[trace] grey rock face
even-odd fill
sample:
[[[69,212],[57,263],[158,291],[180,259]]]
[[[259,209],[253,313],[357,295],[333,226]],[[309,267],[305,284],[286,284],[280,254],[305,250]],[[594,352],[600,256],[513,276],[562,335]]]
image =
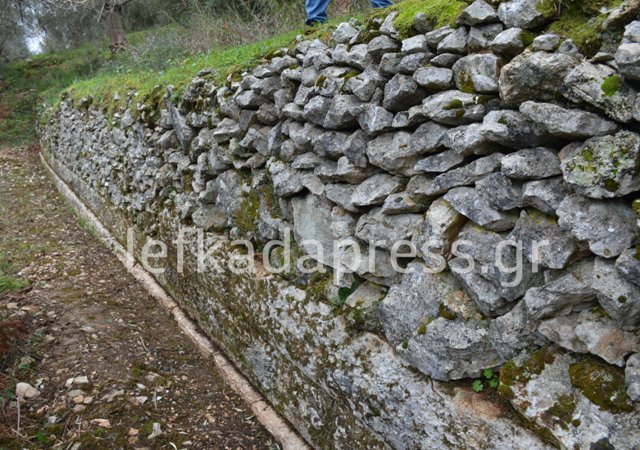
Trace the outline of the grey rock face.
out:
[[[625,79],[634,80],[640,80],[640,43],[623,43],[617,50],[615,56],[615,60],[620,72],[624,77]]]
[[[385,109],[395,112],[406,110],[415,105],[418,105],[424,98],[426,94],[410,76],[398,74],[392,78],[392,80],[386,84],[384,91],[384,98],[383,105]]]
[[[367,106],[364,112],[358,118],[358,122],[361,128],[369,135],[376,135],[391,130],[394,116],[392,113],[381,107],[377,106]]]
[[[546,23],[550,18],[540,8],[543,2],[540,0],[513,0],[504,2],[499,5],[498,12],[500,20],[509,28],[515,27],[527,29],[534,29]]]
[[[361,109],[361,103],[355,96],[347,95],[336,95],[331,102],[329,109],[327,110],[323,126],[329,129],[343,129],[353,127],[357,122],[357,117]]]
[[[532,48],[534,51],[538,51],[553,52],[558,49],[561,39],[557,34],[547,33],[542,35],[535,37],[532,44]]]
[[[269,172],[273,181],[274,189],[277,196],[288,198],[302,191],[304,187],[303,187],[300,173],[283,162],[279,161],[275,161],[268,165]]]
[[[475,0],[469,7],[464,10],[457,20],[457,23],[464,25],[475,25],[495,22],[498,20],[498,16],[494,8],[486,2],[482,0]]]
[[[428,207],[428,204],[424,202],[416,201],[410,193],[402,192],[401,193],[391,194],[386,198],[382,208],[382,213],[389,215],[411,213],[420,213],[426,211]]]
[[[550,141],[550,135],[540,126],[530,121],[522,114],[516,111],[506,110],[492,111],[487,114],[483,121],[480,132],[486,139],[500,145],[517,149],[521,148],[534,147],[546,144]]]
[[[504,155],[498,153],[478,159],[465,166],[450,171],[437,176],[429,188],[425,193],[428,195],[436,195],[444,193],[452,188],[461,186],[470,185],[499,169],[502,160]]]
[[[408,55],[414,53],[426,52],[428,49],[427,41],[425,36],[421,34],[416,35],[416,36],[403,40],[401,50],[405,55]]]
[[[565,77],[564,84],[568,89],[563,94],[572,101],[583,102],[594,106],[605,112],[608,116],[617,121],[626,123],[632,121],[633,109],[636,97],[636,92],[625,84],[621,82],[615,70],[605,65],[584,62],[576,67]],[[610,85],[604,90],[602,85],[606,86],[605,81]]]
[[[561,173],[560,164],[560,160],[555,151],[547,148],[538,147],[540,148],[526,149],[522,150],[504,157],[501,162],[502,166],[502,172],[508,176],[515,179],[538,179],[547,178]]]
[[[432,48],[436,49],[442,40],[454,32],[455,30],[454,28],[447,26],[448,27],[443,27],[426,33],[425,36],[427,40],[428,45]]]
[[[608,198],[619,197],[640,190],[640,169],[638,162],[640,155],[640,136],[633,132],[623,131],[613,136],[597,137],[589,140],[575,150],[569,149],[567,157],[562,161],[562,169],[565,180],[579,192],[593,198]]]
[[[342,43],[347,43],[359,32],[348,23],[341,23],[332,34],[332,37],[335,42],[339,44]]]
[[[523,302],[519,302],[507,313],[492,320],[490,324],[490,331],[491,339],[497,352],[506,360],[510,359],[521,353],[523,349],[532,346],[539,346],[541,339],[536,333],[536,322],[529,320],[527,316]]]
[[[609,318],[585,310],[579,313],[545,320],[537,327],[540,333],[551,341],[573,352],[582,353],[590,353],[600,357],[609,363],[622,367],[626,364],[624,359],[628,354],[636,352],[640,349],[640,339],[633,334],[622,330]]]
[[[477,96],[459,91],[452,90],[436,94],[425,99],[423,103],[423,113],[432,120],[447,125],[452,125],[456,126],[481,121],[488,111],[487,105]]]
[[[345,182],[355,184],[360,183],[370,176],[373,172],[372,168],[365,169],[357,167],[346,157],[341,157],[337,162],[329,161],[323,163],[314,169],[314,174],[318,176],[324,182]]]
[[[563,54],[551,54],[544,52],[535,52],[533,53],[524,53],[516,57],[502,69],[500,79],[500,96],[505,103],[515,106],[530,100],[541,101],[553,101],[560,93],[562,85],[560,81],[566,77],[569,73],[573,69],[579,64],[578,60],[571,56]]]
[[[416,71],[413,76],[414,80],[428,91],[435,92],[448,89],[453,86],[453,72],[451,69],[435,67],[424,67],[417,70]]]
[[[599,302],[603,308],[621,327],[635,330],[640,326],[640,287],[627,281],[617,269],[613,261],[602,258],[596,258],[593,272],[592,287],[596,294]]]
[[[523,35],[524,31],[520,28],[508,28],[494,37],[490,44],[491,50],[500,55],[503,55],[509,57],[516,55],[524,50],[525,46]]]
[[[202,205],[193,213],[192,217],[194,225],[206,231],[211,230],[220,231],[228,226],[228,219],[223,210],[213,205]]]
[[[429,63],[433,56],[431,53],[426,52],[424,53],[413,53],[403,57],[397,66],[397,72],[403,74],[411,76],[415,71]]]
[[[597,136],[609,135],[614,133],[619,129],[618,125],[593,113],[575,109],[566,109],[551,103],[545,103],[525,102],[520,107],[520,112],[524,114],[528,119],[541,126],[548,132],[553,135],[562,138],[582,140]]]
[[[357,186],[348,184],[326,184],[324,187],[324,194],[330,201],[350,212],[357,213],[361,212],[360,208],[351,203],[351,197]]]
[[[448,128],[433,122],[427,122],[419,126],[414,132],[411,137],[410,146],[412,150],[417,154],[426,154],[435,152],[442,148],[442,140]]]
[[[497,150],[496,144],[488,140],[481,132],[482,128],[480,123],[474,123],[469,125],[465,125],[448,130],[445,134],[442,143],[445,147],[463,156],[480,155],[489,154]]]
[[[364,282],[348,297],[345,305],[348,309],[347,316],[347,321],[350,326],[359,330],[376,332],[380,330],[381,326],[378,308],[387,291],[383,287],[370,282]]]
[[[477,224],[489,230],[496,231],[503,231],[511,229],[515,224],[517,219],[513,215],[502,212],[495,209],[474,189],[466,187],[460,187],[450,190],[443,198],[448,201],[456,211],[470,219]]]
[[[519,219],[509,237],[518,242],[522,242],[524,254],[530,262],[554,269],[563,269],[572,261],[580,249],[577,243],[569,233],[561,228],[549,217],[534,211],[528,212],[522,211]]]
[[[530,206],[550,215],[556,215],[556,211],[562,200],[575,192],[566,184],[562,177],[556,177],[538,181],[531,181],[524,184],[523,189],[523,202],[524,206]]]
[[[366,180],[355,189],[351,197],[350,202],[357,206],[364,206],[381,205],[389,195],[398,192],[404,187],[404,183],[396,177],[386,174],[376,174]]]
[[[380,209],[375,209],[370,212],[361,216],[356,227],[356,236],[370,245],[390,251],[395,244],[400,241],[409,239],[413,236],[418,222],[422,216],[415,214],[389,215],[384,215]]]
[[[380,316],[386,338],[394,345],[397,345],[411,336],[420,325],[437,316],[440,305],[449,298],[464,296],[459,286],[449,273],[430,273],[428,267],[421,263],[415,261],[409,264],[400,284],[393,286],[379,306]]]
[[[498,92],[498,80],[502,63],[500,58],[492,54],[474,54],[462,58],[455,63],[453,68],[455,83],[459,90],[467,92],[490,94]]]
[[[414,28],[420,33],[427,33],[433,30],[434,23],[428,18],[424,12],[419,12],[414,19]]]
[[[462,54],[466,53],[467,42],[468,38],[468,31],[466,27],[462,26],[449,34],[438,44],[437,49],[437,53],[447,53]]]
[[[583,309],[583,305],[592,303],[595,299],[595,294],[591,286],[594,265],[592,260],[584,260],[571,267],[569,271],[540,287],[535,287],[528,290],[523,300],[527,315],[531,320],[536,320],[569,313],[575,308]]]
[[[458,166],[464,162],[464,156],[452,150],[448,150],[443,152],[430,156],[417,162],[414,168],[415,172],[438,173],[442,173]]]
[[[404,345],[397,347],[400,356],[425,374],[436,380],[446,381],[479,376],[483,369],[499,366],[503,361],[493,346],[489,336],[488,323],[484,321],[464,321],[456,320],[450,321],[443,318],[438,318],[427,326],[425,332],[421,334],[419,330],[408,342],[405,350]]]
[[[516,184],[509,178],[500,172],[490,174],[476,182],[476,189],[480,195],[486,199],[492,207],[500,211],[506,211],[522,207],[523,199],[523,193],[521,187]]]
[[[346,44],[341,44],[336,46],[332,55],[334,62],[352,67],[359,70],[364,70],[372,63],[372,58],[368,50],[367,45],[363,44],[355,45],[349,48]]]
[[[632,248],[624,251],[616,261],[616,266],[619,272],[629,281],[639,286],[640,286],[640,258],[638,258],[638,251]]]
[[[451,68],[462,56],[457,54],[449,53],[444,53],[433,57],[431,61],[431,65],[435,67],[447,68]]]
[[[330,108],[332,103],[331,99],[320,96],[316,96],[311,99],[304,107],[303,114],[305,121],[321,126],[324,125],[327,114]]]
[[[570,231],[578,240],[587,241],[591,251],[597,255],[607,258],[618,256],[631,245],[638,237],[638,229],[634,212],[622,203],[614,202],[594,201],[578,195],[572,195],[562,201],[557,210],[560,226]]]
[[[384,134],[369,142],[367,148],[367,155],[371,164],[375,165],[393,174],[408,175],[413,175],[413,168],[417,162],[423,150],[411,147],[411,134],[407,132],[402,131]]]
[[[374,38],[368,43],[367,48],[369,53],[374,59],[379,60],[384,54],[389,53],[397,52],[400,48],[400,44],[397,40],[390,37],[386,35],[382,35]]]
[[[627,394],[632,400],[637,402],[640,401],[640,353],[636,353],[629,358],[626,363],[625,375],[625,379],[627,386]]]
[[[479,52],[488,49],[493,41],[504,29],[503,25],[499,23],[492,23],[494,24],[480,25],[471,27],[467,43],[468,51],[471,52]]]
[[[465,223],[467,219],[456,211],[446,200],[441,198],[434,201],[430,206],[423,219],[418,225],[412,241],[418,250],[419,254],[425,255],[428,251],[432,253],[446,256],[450,255],[451,246],[458,235],[459,231]]]

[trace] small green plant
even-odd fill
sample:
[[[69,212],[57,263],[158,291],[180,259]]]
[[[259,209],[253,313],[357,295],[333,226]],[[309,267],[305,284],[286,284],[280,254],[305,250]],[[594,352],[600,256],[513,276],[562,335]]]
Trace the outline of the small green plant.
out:
[[[345,304],[349,296],[356,290],[359,285],[359,281],[357,279],[352,282],[351,287],[342,287],[338,289],[337,296],[332,299],[332,307],[334,311],[342,308]]]
[[[495,373],[492,369],[488,368],[483,371],[483,378],[474,380],[472,386],[472,390],[478,393],[483,391],[487,386],[492,389],[497,389],[499,385],[499,373]]]

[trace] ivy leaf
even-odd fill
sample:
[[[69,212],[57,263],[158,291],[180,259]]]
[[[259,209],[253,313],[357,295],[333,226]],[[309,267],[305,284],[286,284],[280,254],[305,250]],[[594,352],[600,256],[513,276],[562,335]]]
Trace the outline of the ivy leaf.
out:
[[[494,373],[493,373],[492,369],[485,369],[483,372],[484,377],[488,380],[490,380],[494,377]]]
[[[481,380],[475,380],[472,385],[472,388],[474,392],[478,393],[484,390],[484,386]]]
[[[491,380],[490,380],[489,384],[492,389],[497,389],[497,388],[499,384],[499,380],[497,379],[493,379]]]

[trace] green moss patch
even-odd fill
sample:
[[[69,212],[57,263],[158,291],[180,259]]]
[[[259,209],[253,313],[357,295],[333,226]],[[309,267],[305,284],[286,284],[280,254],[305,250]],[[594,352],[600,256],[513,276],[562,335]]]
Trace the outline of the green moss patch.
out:
[[[419,13],[424,13],[428,19],[434,24],[434,29],[446,26],[455,26],[455,22],[458,16],[468,7],[467,3],[462,1],[442,0],[405,0],[400,3],[388,9],[399,12],[398,16],[394,20],[394,26],[398,31],[402,39],[417,34],[413,27],[415,16]]]
[[[622,86],[622,82],[621,78],[617,75],[611,75],[605,79],[601,86],[601,89],[605,96],[612,96],[616,94]]]
[[[624,372],[619,368],[607,365],[603,363],[587,360],[570,365],[569,372],[572,385],[579,390],[592,402],[602,409],[615,413],[630,412],[634,409],[627,396]]]

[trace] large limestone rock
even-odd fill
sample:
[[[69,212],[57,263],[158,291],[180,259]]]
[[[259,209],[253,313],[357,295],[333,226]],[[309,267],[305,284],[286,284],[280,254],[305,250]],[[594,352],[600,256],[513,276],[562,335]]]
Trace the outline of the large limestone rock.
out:
[[[563,93],[570,100],[590,104],[603,111],[610,117],[617,121],[627,123],[633,119],[633,109],[637,93],[631,88],[622,82],[615,70],[608,66],[600,64],[593,64],[589,62],[583,62],[566,75],[564,82],[566,89]]]
[[[498,16],[494,8],[488,3],[483,0],[476,0],[467,8],[461,13],[456,22],[463,25],[470,25],[470,26],[496,22],[498,20]]]
[[[477,224],[489,230],[496,231],[503,231],[511,229],[515,224],[517,219],[514,215],[494,209],[488,201],[478,193],[475,189],[467,187],[458,187],[449,191],[444,197],[452,206],[457,211],[470,219]]]
[[[526,149],[505,156],[501,161],[501,170],[508,176],[515,179],[541,179],[550,177],[561,174],[560,161],[555,151],[547,148],[539,147],[540,148]]]
[[[370,212],[361,216],[357,223],[356,232],[357,237],[370,245],[390,251],[396,243],[405,240],[410,240],[414,233],[421,216],[416,214],[385,215],[380,209],[375,209]]]
[[[393,174],[404,175],[410,176],[414,174],[414,167],[418,160],[420,155],[425,151],[422,148],[411,145],[412,137],[411,133],[402,131],[384,134],[369,142],[367,146],[367,153],[370,163],[383,169]]]
[[[509,0],[511,1],[501,2],[498,9],[498,14],[500,19],[507,27],[511,28],[516,27],[516,28],[533,29],[545,24],[552,16],[552,12],[542,7],[545,3],[541,0]]]
[[[502,69],[500,77],[500,95],[504,102],[513,106],[518,106],[522,103],[530,100],[541,101],[553,101],[560,95],[562,84],[560,80],[564,79],[580,62],[570,55],[557,53],[551,54],[544,52],[537,52],[531,53],[525,52],[515,58]]]
[[[419,326],[426,323],[436,317],[441,306],[444,302],[466,296],[449,272],[435,273],[424,264],[419,262],[412,262],[408,266],[400,284],[393,286],[379,306],[380,317],[386,337],[392,345],[397,345],[406,340],[417,330]]]
[[[423,219],[418,225],[412,242],[416,247],[419,253],[423,255],[428,264],[431,262],[427,257],[426,252],[447,256],[447,258],[450,254],[451,246],[456,239],[459,231],[466,222],[466,218],[460,214],[445,200],[441,198],[431,204]]]
[[[640,286],[640,260],[638,252],[634,247],[623,252],[616,261],[616,266],[619,271],[626,279],[628,281]]]
[[[632,447],[640,443],[639,421],[637,414],[620,415],[619,413],[633,410],[624,391],[624,377],[620,370],[604,364],[578,360],[572,356],[545,350],[541,350],[531,355],[524,354],[508,363],[501,372],[501,390],[519,412],[528,420],[543,428],[568,448],[596,448],[601,445],[605,448]],[[597,383],[602,387],[593,389],[593,383]]]
[[[614,321],[604,315],[585,310],[580,313],[552,318],[544,321],[538,326],[538,331],[552,342],[570,351],[580,353],[590,353],[600,357],[609,363],[622,367],[625,365],[625,357],[640,350],[640,338],[632,333],[624,331],[617,326]]]
[[[390,111],[395,112],[407,110],[413,106],[420,104],[427,94],[416,82],[412,77],[405,75],[399,74],[395,76],[385,85],[383,107]]]
[[[620,326],[632,329],[637,329],[640,325],[640,286],[627,281],[618,270],[613,261],[602,258],[596,258],[592,283],[592,287],[596,293],[599,302],[604,309]]]
[[[568,147],[562,162],[562,169],[565,180],[579,192],[589,197],[598,199],[620,197],[640,190],[640,166],[638,162],[640,158],[640,138],[638,134],[626,131],[622,131],[614,136],[597,137],[589,140],[579,147]]]
[[[518,242],[522,242],[524,254],[530,262],[554,269],[563,269],[576,257],[580,255],[580,247],[570,233],[560,228],[555,220],[536,211],[527,212],[522,211],[519,219],[510,235],[511,238]]]
[[[455,63],[453,67],[454,77],[456,85],[460,91],[471,93],[476,93],[491,94],[498,93],[498,80],[502,64],[502,59],[492,54],[474,54],[462,58]]]
[[[527,118],[535,123],[541,125],[548,132],[553,135],[561,138],[581,140],[590,138],[596,136],[602,136],[615,133],[619,128],[617,124],[611,121],[607,120],[596,114],[576,109],[566,109],[551,103],[537,103],[529,101],[520,105],[520,110]]]
[[[481,196],[488,201],[490,205],[500,211],[506,211],[521,207],[523,202],[523,192],[521,187],[501,172],[489,174],[476,182],[476,189]]]
[[[381,205],[389,195],[398,192],[404,187],[404,183],[399,179],[386,174],[376,174],[369,178],[359,185],[356,188],[351,196],[350,201],[353,205],[360,206],[366,206]]]
[[[429,97],[424,100],[422,109],[425,115],[434,121],[446,125],[461,125],[481,121],[489,110],[485,100],[476,95],[466,93],[452,90],[439,93]]]
[[[523,185],[523,194],[522,199],[524,206],[529,206],[535,208],[540,211],[550,215],[556,215],[556,211],[561,202],[567,197],[574,193],[573,189],[567,184],[562,177],[555,177],[546,179],[527,182]]]
[[[550,141],[550,135],[539,125],[527,119],[524,115],[517,111],[506,110],[490,111],[484,118],[481,128],[478,130],[484,138],[496,144],[517,149],[534,147],[544,145]]]
[[[578,195],[573,195],[564,199],[560,204],[557,210],[559,218],[558,224],[563,228],[568,230],[579,240],[588,242],[590,250],[597,255],[607,258],[611,258],[619,255],[628,248],[638,239],[639,233],[635,215],[631,209],[622,203],[616,202],[594,201]]]
[[[418,328],[416,332],[407,342],[400,345],[397,349],[401,357],[425,374],[436,380],[447,381],[480,376],[483,369],[495,367],[501,364],[503,360],[493,346],[490,338],[488,322],[475,320],[470,321],[450,320],[439,318],[422,328]]]

